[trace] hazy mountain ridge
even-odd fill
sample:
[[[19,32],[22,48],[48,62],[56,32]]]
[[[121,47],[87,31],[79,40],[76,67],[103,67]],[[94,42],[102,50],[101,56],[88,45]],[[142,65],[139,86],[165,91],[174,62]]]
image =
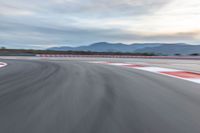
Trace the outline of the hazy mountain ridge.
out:
[[[62,47],[55,47],[49,48],[46,50],[61,51],[84,51],[103,52],[133,52],[142,53],[146,52],[149,53],[166,54],[170,55],[175,54],[181,54],[186,55],[184,54],[200,53],[200,45],[191,45],[183,43],[171,43],[173,44],[167,43],[136,43],[128,45],[126,44],[120,43],[116,43],[98,42],[100,43],[95,43],[87,46],[71,47],[64,46]]]
[[[176,45],[178,44],[174,45],[170,44],[171,45],[163,45],[156,47],[146,48],[137,50],[134,52],[148,52],[152,53],[150,52],[157,53],[170,55],[177,54],[181,54],[186,55],[194,53],[199,53],[200,55],[200,45]]]

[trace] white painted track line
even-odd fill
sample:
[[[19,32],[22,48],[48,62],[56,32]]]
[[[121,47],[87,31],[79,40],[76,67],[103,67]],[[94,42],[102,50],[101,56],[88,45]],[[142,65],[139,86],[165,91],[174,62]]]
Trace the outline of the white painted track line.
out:
[[[138,69],[152,72],[169,72],[180,71],[182,70],[171,69],[167,68],[155,67],[142,67],[138,68],[135,69]]]
[[[0,63],[0,68],[7,66],[7,63],[1,62]]]

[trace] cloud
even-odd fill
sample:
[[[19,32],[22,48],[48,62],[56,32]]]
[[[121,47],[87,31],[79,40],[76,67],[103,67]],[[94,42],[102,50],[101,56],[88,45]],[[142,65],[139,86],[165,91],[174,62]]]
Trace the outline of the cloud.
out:
[[[64,1],[57,3],[55,0],[51,6],[49,7],[54,10],[53,11],[66,14],[67,13],[73,14],[85,17],[123,17],[129,15],[140,15],[148,13],[152,13],[155,10],[157,10],[167,3],[169,2],[165,0],[108,0],[82,0],[75,0],[73,1]],[[85,15],[89,15],[90,16],[85,16]]]
[[[100,41],[119,42],[131,43],[138,42],[189,42],[194,43],[199,40],[195,37],[200,35],[200,31],[183,32],[171,33],[165,34],[167,33],[160,33],[156,34],[152,33],[132,32],[121,29],[109,28],[103,28],[105,29],[97,28],[92,28],[74,27],[68,26],[70,27],[57,27],[39,26],[27,24],[11,23],[7,23],[0,26],[1,29],[0,34],[0,39],[5,41],[0,42],[2,44],[7,45],[11,45],[14,47],[38,48],[44,48],[52,46],[62,46],[67,44],[69,46],[82,45]]]
[[[20,47],[31,48],[43,48],[51,46],[66,45],[74,46],[88,44],[99,41],[122,42],[128,43],[139,42],[179,42],[200,43],[200,37],[199,33],[200,29],[199,22],[200,24],[200,2],[197,0],[150,0],[77,0],[47,0],[43,1],[39,0],[0,0],[0,44],[9,47],[22,48]]]
[[[1,4],[1,5],[4,9],[5,10],[1,10],[2,14],[6,14],[7,10],[9,12],[17,11],[18,12],[34,12],[40,14],[45,14],[47,13],[52,14],[56,14],[75,15],[85,17],[117,17],[121,16],[121,17],[129,15],[139,15],[147,13],[151,13],[152,11],[160,9],[163,6],[167,3],[169,3],[169,1],[163,0],[108,0],[56,0],[49,0],[45,1],[37,0],[8,0],[6,1],[0,0]]]

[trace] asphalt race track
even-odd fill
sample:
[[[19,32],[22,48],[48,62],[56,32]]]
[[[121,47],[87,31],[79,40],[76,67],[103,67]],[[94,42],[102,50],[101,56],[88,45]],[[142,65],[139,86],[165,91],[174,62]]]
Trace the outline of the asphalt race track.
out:
[[[93,64],[81,61],[32,60],[2,60],[8,64],[6,67],[0,68],[0,133],[200,133],[200,84],[148,72],[132,69],[100,64]]]

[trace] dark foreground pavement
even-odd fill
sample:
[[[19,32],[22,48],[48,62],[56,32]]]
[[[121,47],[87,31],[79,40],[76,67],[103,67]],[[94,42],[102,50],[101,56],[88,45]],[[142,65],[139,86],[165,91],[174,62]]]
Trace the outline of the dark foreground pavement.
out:
[[[97,64],[91,64],[75,61],[21,61],[7,60],[8,66],[0,69],[0,133],[200,133],[200,85],[191,82],[155,74],[137,70]]]

